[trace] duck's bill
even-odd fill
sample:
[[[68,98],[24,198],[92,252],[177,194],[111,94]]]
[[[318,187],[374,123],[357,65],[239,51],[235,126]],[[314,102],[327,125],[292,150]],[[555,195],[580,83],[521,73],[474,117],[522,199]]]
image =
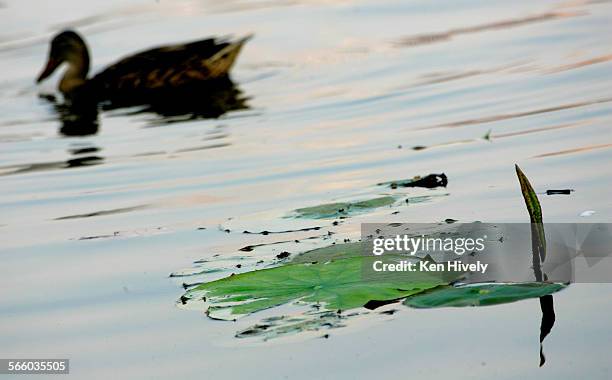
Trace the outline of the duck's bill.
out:
[[[39,76],[36,81],[36,83],[39,83],[51,75],[60,64],[61,62],[57,60],[50,58],[47,63],[46,66]]]

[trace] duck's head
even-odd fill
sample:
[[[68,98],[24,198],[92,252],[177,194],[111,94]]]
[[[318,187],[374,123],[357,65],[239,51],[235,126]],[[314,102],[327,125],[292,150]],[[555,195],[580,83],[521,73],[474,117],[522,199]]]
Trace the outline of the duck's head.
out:
[[[69,64],[76,74],[77,72],[85,78],[89,69],[89,55],[87,47],[83,39],[75,31],[67,30],[56,35],[51,42],[47,64],[37,79],[37,83],[39,83],[51,75],[61,64],[65,62]]]

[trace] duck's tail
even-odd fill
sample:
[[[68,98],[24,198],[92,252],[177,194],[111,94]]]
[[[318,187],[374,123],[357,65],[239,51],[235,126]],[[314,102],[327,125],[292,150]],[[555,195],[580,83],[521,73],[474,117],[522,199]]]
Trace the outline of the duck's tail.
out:
[[[236,41],[231,43],[211,57],[207,62],[210,71],[211,77],[216,78],[222,77],[229,74],[230,70],[234,64],[244,44],[255,35],[250,34]]]

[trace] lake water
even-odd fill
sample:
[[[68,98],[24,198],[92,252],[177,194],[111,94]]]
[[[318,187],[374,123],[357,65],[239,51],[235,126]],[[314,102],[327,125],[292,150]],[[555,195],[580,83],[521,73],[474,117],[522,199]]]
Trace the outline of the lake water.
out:
[[[572,188],[572,195],[540,196],[546,222],[610,222],[612,218],[612,44],[612,1],[383,1],[303,0],[67,1],[0,0],[0,263],[0,358],[53,357],[70,359],[74,378],[284,378],[297,379],[357,377],[599,379],[611,378],[610,284],[574,284],[554,297],[557,322],[545,342],[546,365],[538,369],[540,312],[537,299],[489,308],[416,310],[400,307],[398,313],[357,319],[344,328],[266,341],[234,338],[235,331],[257,322],[268,311],[233,323],[212,321],[200,312],[175,306],[186,278],[168,275],[193,268],[196,260],[231,261],[268,259],[282,248],[269,246],[244,254],[242,246],[317,236],[311,242],[282,246],[294,253],[349,238],[357,239],[362,222],[437,222],[450,218],[462,221],[526,222],[528,218],[513,167],[518,162],[537,190]],[[65,27],[75,27],[89,42],[95,72],[126,54],[157,45],[217,35],[255,35],[243,51],[232,74],[247,100],[248,108],[229,112],[216,119],[171,120],[129,109],[101,113],[98,133],[79,137],[62,136],[57,111],[38,94],[54,94],[59,75],[37,87],[33,82],[45,62],[50,36]],[[379,194],[378,182],[444,172],[450,181],[446,189],[406,191],[409,196],[438,195],[400,208],[395,215],[386,209],[356,216],[335,227],[328,221],[285,218],[295,208]],[[276,231],[316,226],[322,230],[263,236],[242,231]],[[320,238],[329,231],[335,234],[329,239]]]

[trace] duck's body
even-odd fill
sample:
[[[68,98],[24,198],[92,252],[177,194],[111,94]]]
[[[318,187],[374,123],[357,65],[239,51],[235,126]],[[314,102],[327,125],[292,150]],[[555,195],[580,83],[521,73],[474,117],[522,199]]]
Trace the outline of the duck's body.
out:
[[[121,60],[92,77],[88,78],[90,59],[86,43],[78,34],[72,31],[65,31],[53,37],[47,65],[37,80],[39,82],[50,76],[61,63],[66,62],[69,66],[59,84],[59,90],[68,98],[88,97],[98,100],[129,99],[133,101],[159,91],[169,91],[205,85],[220,81],[227,80],[229,72],[244,44],[250,37],[244,38],[234,42],[207,39],[184,44],[173,45],[155,48],[132,55]]]

